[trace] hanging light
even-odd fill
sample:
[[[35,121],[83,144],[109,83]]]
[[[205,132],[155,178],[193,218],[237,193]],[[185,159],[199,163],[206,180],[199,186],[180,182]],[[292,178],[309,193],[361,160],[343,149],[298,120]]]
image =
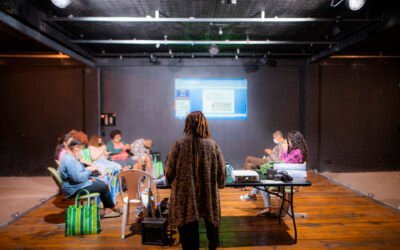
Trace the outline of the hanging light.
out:
[[[213,45],[210,45],[208,50],[211,55],[214,56],[212,55],[217,55],[219,53],[219,49],[215,44],[211,44]]]
[[[359,10],[365,5],[366,1],[367,0],[346,0],[346,5],[349,9],[353,11],[357,11]]]
[[[71,4],[71,0],[51,0],[51,1],[53,4],[54,5],[57,7],[62,9],[65,8]]]

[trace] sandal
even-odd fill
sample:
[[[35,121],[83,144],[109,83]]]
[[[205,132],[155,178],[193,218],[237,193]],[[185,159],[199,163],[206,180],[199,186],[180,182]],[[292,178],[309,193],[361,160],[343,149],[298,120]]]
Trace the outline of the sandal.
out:
[[[114,211],[109,213],[108,213],[103,216],[103,218],[111,218],[120,217],[121,215],[121,213]]]
[[[271,210],[269,207],[264,209],[258,213],[257,212],[257,216],[269,216],[271,214]]]
[[[241,195],[240,198],[240,200],[245,201],[257,201],[257,197],[255,196],[251,196],[248,194],[244,194],[246,195]]]

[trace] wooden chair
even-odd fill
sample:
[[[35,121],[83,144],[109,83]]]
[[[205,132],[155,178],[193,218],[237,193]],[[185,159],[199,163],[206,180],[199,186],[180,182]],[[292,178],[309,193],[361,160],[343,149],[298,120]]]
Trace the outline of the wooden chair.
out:
[[[138,170],[129,170],[119,173],[118,178],[122,197],[123,205],[123,210],[121,230],[121,238],[125,238],[126,225],[128,224],[129,220],[130,207],[131,205],[135,207],[143,206],[144,210],[144,214],[147,215],[148,213],[147,209],[147,205],[149,201],[148,195],[143,195],[141,189],[145,189],[149,190],[150,187],[152,187],[152,176],[146,172]],[[126,187],[126,193],[123,192],[123,185],[127,186]]]

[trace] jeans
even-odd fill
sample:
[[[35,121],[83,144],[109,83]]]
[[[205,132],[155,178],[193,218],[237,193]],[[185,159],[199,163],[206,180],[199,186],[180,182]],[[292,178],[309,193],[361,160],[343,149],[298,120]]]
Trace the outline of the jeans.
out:
[[[178,229],[183,250],[197,250],[200,248],[199,237],[199,223],[197,220],[196,222],[192,222],[179,227]],[[219,245],[219,239],[218,226],[213,225],[212,223],[208,222],[208,220],[204,218],[206,229],[208,241],[209,243],[207,248],[215,250]]]
[[[254,187],[250,193],[253,197],[254,196],[259,192],[261,192],[261,194],[263,198],[265,206],[266,207],[271,207],[271,201],[270,194],[268,192],[259,190],[255,188]],[[268,189],[267,185],[265,188]]]
[[[91,193],[98,193],[100,194],[100,198],[104,206],[104,208],[114,208],[115,205],[113,201],[108,187],[104,182],[99,180],[95,180],[94,182],[93,180],[93,184],[85,188],[83,188],[87,190]]]

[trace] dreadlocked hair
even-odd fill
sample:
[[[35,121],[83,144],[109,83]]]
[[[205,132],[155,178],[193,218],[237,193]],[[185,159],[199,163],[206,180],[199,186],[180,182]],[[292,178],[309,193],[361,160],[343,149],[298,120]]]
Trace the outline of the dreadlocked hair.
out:
[[[193,156],[192,164],[192,168],[194,179],[195,187],[197,192],[201,192],[199,177],[203,175],[203,169],[199,166],[200,158],[199,160],[200,152],[200,138],[211,138],[210,131],[208,125],[207,119],[201,111],[194,111],[189,114],[186,118],[185,123],[184,134],[192,139],[191,147],[192,149],[192,158]]]
[[[189,114],[186,118],[185,123],[184,133],[188,136],[198,137],[203,138],[210,138],[210,133],[207,120],[203,113],[200,111],[194,111]]]
[[[289,148],[289,152],[294,149],[299,149],[301,152],[303,156],[303,160],[304,162],[307,161],[308,157],[308,147],[304,137],[301,132],[297,131],[298,130],[294,130],[289,132],[288,131],[287,137],[288,139],[291,143],[291,147]]]

